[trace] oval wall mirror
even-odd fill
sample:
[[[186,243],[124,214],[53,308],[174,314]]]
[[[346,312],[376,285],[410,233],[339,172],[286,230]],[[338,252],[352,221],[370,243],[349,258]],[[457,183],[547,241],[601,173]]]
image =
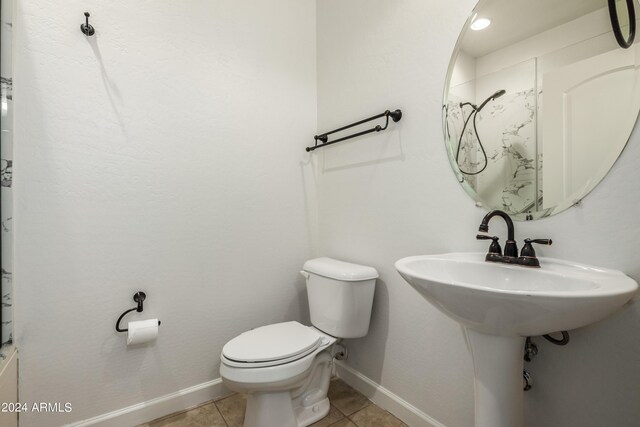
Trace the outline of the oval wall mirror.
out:
[[[600,0],[480,0],[464,27],[452,56],[444,92],[443,123],[447,152],[458,181],[476,202],[488,209],[502,209],[518,220],[537,219],[557,213],[579,202],[604,178],[624,148],[633,129],[640,110],[640,45],[637,41],[628,49],[620,48],[613,33],[607,2]]]

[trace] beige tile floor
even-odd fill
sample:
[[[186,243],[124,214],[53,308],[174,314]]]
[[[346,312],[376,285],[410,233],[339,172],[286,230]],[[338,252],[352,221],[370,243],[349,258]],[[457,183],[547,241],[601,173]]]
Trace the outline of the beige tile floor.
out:
[[[316,427],[408,427],[407,425],[373,403],[338,378],[332,380],[328,394],[331,402],[331,411],[326,417],[311,426]],[[241,394],[235,394],[219,400],[206,403],[190,410],[170,415],[139,426],[140,427],[242,427],[246,402],[245,396]]]

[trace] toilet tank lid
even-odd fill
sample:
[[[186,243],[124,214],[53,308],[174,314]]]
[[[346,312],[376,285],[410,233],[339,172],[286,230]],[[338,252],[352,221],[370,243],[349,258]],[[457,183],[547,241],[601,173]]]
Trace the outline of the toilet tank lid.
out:
[[[309,260],[304,264],[303,269],[308,272],[333,279],[345,281],[359,281],[373,279],[379,277],[376,268],[345,262],[326,257],[322,257]]]

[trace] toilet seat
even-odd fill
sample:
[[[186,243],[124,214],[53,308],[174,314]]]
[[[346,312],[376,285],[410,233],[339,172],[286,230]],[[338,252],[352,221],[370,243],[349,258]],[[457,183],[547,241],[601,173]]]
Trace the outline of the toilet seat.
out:
[[[220,374],[227,384],[231,384],[239,391],[246,392],[260,390],[265,387],[271,390],[298,382],[307,375],[309,370],[318,359],[318,355],[331,347],[338,340],[312,327],[308,327],[321,336],[320,346],[307,354],[298,355],[297,360],[279,360],[263,367],[256,363],[236,362],[221,354]]]
[[[226,364],[236,367],[255,368],[279,365],[289,363],[302,358],[314,352],[326,341],[326,337],[310,327],[305,326],[297,322],[293,321],[264,326],[243,333],[230,341],[223,347],[222,355]]]

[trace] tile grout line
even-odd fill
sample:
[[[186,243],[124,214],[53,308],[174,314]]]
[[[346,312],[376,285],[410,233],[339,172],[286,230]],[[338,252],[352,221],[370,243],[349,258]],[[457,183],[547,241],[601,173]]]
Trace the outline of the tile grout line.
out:
[[[218,401],[215,401],[213,402],[216,409],[217,409],[221,416],[226,426],[229,427],[229,424],[224,415],[218,406],[217,402],[222,400],[224,399],[218,399]]]
[[[208,403],[212,404],[218,414],[226,427],[229,427],[229,425],[227,421],[224,417],[224,416],[218,407],[216,403],[216,400],[213,400]],[[216,399],[219,400],[223,400],[221,399]]]
[[[368,418],[364,412],[368,408],[375,407],[388,414],[395,419],[398,419],[393,414],[379,407],[364,395],[364,399],[363,406],[354,411],[347,413],[342,409],[332,404],[330,410],[331,412],[333,407],[341,418],[331,423],[326,427],[333,427],[345,422],[349,423],[353,427],[361,427],[364,425],[356,422],[356,415],[363,413],[360,421],[366,425]],[[206,411],[211,411],[215,410],[226,427],[231,427],[237,425],[226,418],[234,414],[230,413],[225,416],[222,409],[224,406],[228,412],[230,408],[221,404],[227,399],[239,394],[234,392],[233,394],[204,402],[191,408],[187,409],[159,418],[148,423],[137,427],[150,427],[150,423],[160,421],[210,405],[212,407]],[[405,427],[401,420],[402,426]],[[358,395],[357,391],[354,395]]]
[[[215,401],[213,402],[214,406],[220,415],[226,427],[230,427],[228,422],[224,416],[222,412],[216,403],[217,401]],[[218,399],[218,401],[220,401],[223,399]]]
[[[358,413],[363,411],[372,405],[377,406],[373,402],[369,400],[369,404],[362,408],[356,411],[349,415],[345,415],[346,420],[347,419],[357,427],[363,427],[359,424],[354,420],[355,419],[350,418]],[[380,409],[394,418],[401,422],[402,425],[406,425],[402,420],[398,419],[395,415],[388,411],[383,409],[384,408],[377,407]],[[331,425],[327,427],[330,427],[334,424],[331,424]]]
[[[216,403],[232,396],[236,395],[238,393],[233,393],[228,395],[209,400],[188,408],[151,420],[142,424],[137,425],[136,427],[147,427],[156,422],[171,418],[178,415],[183,414],[202,407],[211,404],[213,404],[225,423],[226,427],[230,427],[226,419],[222,413]]]
[[[367,399],[367,405],[355,411],[350,414],[346,414],[343,412],[338,408],[337,408],[339,412],[343,415],[345,419],[349,421],[357,427],[360,427],[351,417],[359,412],[360,412],[372,405],[373,403],[371,400]],[[328,426],[329,427],[330,427],[339,422],[344,420],[340,420]]]

